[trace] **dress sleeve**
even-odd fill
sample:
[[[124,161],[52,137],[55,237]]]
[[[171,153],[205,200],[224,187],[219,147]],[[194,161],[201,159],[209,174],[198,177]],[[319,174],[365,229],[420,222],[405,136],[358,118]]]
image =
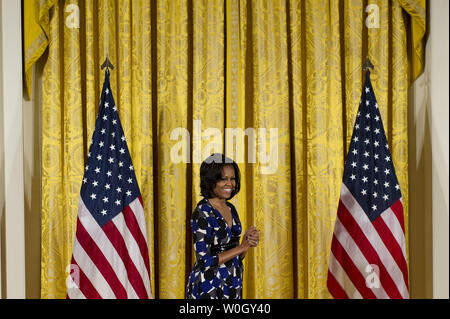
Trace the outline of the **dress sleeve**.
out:
[[[202,210],[201,208],[197,207],[194,211],[192,217],[191,224],[193,235],[194,247],[196,255],[197,261],[202,271],[206,271],[211,268],[217,267],[219,258],[218,255],[211,255],[211,247],[214,241],[213,227],[211,224],[211,218],[207,212]]]

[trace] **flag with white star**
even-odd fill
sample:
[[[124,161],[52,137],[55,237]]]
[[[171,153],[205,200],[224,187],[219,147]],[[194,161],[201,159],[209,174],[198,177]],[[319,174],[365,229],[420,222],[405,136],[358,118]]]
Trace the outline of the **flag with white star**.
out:
[[[366,72],[366,77],[344,170],[337,215],[331,248],[328,278],[328,289],[335,298],[409,298],[408,277],[405,243],[405,235],[402,196],[382,122],[381,116],[370,79],[370,72]]]
[[[98,113],[85,168],[80,194],[76,233],[71,264],[71,271],[67,284],[68,288],[67,297],[72,299],[77,298],[151,298],[149,257],[148,252],[145,216],[141,196],[128,147],[110,87],[109,70],[105,69],[105,76]]]

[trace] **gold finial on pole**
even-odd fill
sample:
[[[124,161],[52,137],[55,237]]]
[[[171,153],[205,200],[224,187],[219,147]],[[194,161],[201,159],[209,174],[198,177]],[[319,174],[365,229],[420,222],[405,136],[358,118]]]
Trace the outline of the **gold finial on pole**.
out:
[[[370,69],[374,69],[374,65],[371,62],[368,56],[366,56],[366,59],[363,65],[362,64],[362,69],[366,71],[370,71]]]
[[[114,69],[114,67],[108,57],[107,55],[106,58],[102,65],[101,66],[102,71],[106,66],[107,69],[111,68],[109,69]]]

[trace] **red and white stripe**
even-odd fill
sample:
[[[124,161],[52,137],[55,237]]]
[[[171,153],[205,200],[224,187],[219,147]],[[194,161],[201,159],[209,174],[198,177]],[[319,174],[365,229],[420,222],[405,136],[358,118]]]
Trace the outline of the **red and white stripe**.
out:
[[[73,299],[78,298],[119,298],[123,299],[152,298],[150,286],[150,272],[146,233],[141,225],[145,225],[145,217],[141,197],[137,198],[119,214],[102,227],[96,222],[80,197],[77,224],[77,229],[72,258],[71,274],[68,278],[68,287],[67,298]]]
[[[347,188],[345,184],[342,184],[340,199],[335,227],[333,235],[328,274],[328,288],[334,298],[409,298],[408,275],[406,256],[403,211],[401,198],[372,222],[371,221]],[[379,273],[374,277],[373,267]],[[375,282],[370,280],[375,278]]]

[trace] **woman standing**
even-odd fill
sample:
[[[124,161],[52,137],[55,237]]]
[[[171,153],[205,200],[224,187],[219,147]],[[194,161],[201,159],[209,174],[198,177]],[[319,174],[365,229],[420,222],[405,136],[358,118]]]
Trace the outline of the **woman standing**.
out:
[[[200,166],[200,182],[201,194],[204,198],[199,202],[193,212],[191,222],[196,260],[193,269],[190,274],[186,292],[186,298],[191,299],[242,299],[242,289],[243,267],[242,260],[250,247],[257,247],[259,240],[259,231],[252,226],[246,232],[241,243],[239,244],[242,229],[238,214],[234,206],[227,201],[240,191],[240,172],[236,163],[222,154],[216,153],[207,158]]]

